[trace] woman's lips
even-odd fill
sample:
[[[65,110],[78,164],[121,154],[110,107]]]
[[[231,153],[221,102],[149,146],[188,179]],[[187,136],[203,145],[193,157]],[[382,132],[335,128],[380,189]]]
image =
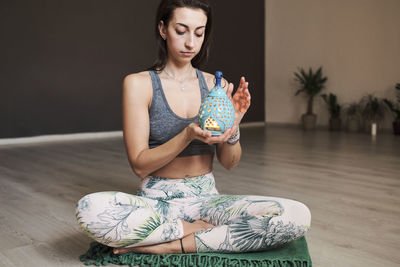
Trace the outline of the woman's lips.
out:
[[[193,52],[181,52],[182,55],[186,57],[190,57],[195,53]]]

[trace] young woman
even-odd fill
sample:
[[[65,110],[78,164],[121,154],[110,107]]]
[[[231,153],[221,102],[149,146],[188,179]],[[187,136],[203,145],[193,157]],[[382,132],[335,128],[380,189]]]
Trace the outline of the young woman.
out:
[[[273,197],[220,195],[215,187],[212,169],[214,153],[222,165],[229,170],[237,165],[241,156],[239,125],[250,104],[248,84],[242,76],[236,94],[232,98],[233,85],[227,82],[227,93],[235,107],[235,125],[219,136],[211,136],[210,132],[201,129],[197,123],[200,104],[214,85],[214,76],[196,68],[207,58],[212,21],[211,9],[206,0],[162,0],[158,9],[156,31],[159,51],[156,63],[149,71],[128,75],[123,82],[123,131],[129,161],[135,174],[143,180],[137,195],[115,192],[101,192],[87,195],[80,200],[77,207],[77,219],[82,229],[99,242],[115,248],[113,253],[125,253],[130,251],[142,253],[238,252],[263,250],[278,246],[301,237],[309,229],[311,216],[307,206],[297,201]]]

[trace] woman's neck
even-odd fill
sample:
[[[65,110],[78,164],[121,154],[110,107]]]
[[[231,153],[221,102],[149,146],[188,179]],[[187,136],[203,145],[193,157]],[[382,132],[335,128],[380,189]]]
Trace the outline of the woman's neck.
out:
[[[172,75],[175,79],[180,80],[186,79],[189,75],[190,77],[194,69],[191,63],[183,64],[175,64],[174,62],[168,61],[164,68],[164,70],[170,75]]]

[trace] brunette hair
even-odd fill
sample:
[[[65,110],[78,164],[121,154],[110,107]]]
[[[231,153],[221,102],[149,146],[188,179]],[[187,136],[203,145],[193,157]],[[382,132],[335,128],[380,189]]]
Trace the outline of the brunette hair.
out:
[[[197,68],[207,61],[209,53],[210,45],[210,37],[212,26],[212,12],[210,4],[207,0],[161,0],[157,10],[155,25],[155,34],[157,46],[158,54],[156,59],[153,65],[148,70],[161,70],[165,67],[167,60],[168,55],[166,42],[160,35],[158,26],[161,20],[163,21],[166,28],[172,18],[173,13],[176,8],[185,7],[196,9],[200,9],[204,11],[207,17],[206,27],[204,40],[201,48],[199,52],[192,60],[192,65]]]

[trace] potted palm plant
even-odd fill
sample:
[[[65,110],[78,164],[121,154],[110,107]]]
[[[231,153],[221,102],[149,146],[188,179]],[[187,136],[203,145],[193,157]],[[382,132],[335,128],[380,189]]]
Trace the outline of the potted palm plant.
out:
[[[345,112],[347,119],[346,118],[347,130],[350,132],[356,132],[360,131],[360,108],[361,110],[360,104],[356,102],[351,102],[353,103],[348,104],[346,108],[345,107]]]
[[[397,83],[395,87],[397,91],[397,103],[395,103],[387,99],[384,99],[384,101],[389,108],[395,116],[395,120],[393,122],[393,131],[395,135],[400,135],[400,83]]]
[[[385,106],[384,102],[380,99],[379,99],[372,94],[369,94],[363,97],[361,102],[363,106],[362,109],[362,115],[364,119],[365,127],[366,131],[370,131],[372,135],[376,135],[378,127],[378,123],[383,120],[385,112]]]
[[[330,114],[329,125],[329,129],[332,131],[339,131],[341,128],[341,117],[340,119],[341,111],[341,105],[338,104],[337,97],[335,94],[331,93],[329,95],[325,94],[320,95],[324,100],[328,107],[329,112]]]
[[[295,93],[296,96],[301,93],[304,93],[308,99],[307,109],[306,113],[302,115],[303,130],[310,130],[315,129],[316,122],[317,118],[316,114],[313,113],[313,106],[314,98],[319,95],[321,91],[325,88],[325,84],[327,80],[327,77],[323,77],[322,70],[321,66],[314,74],[312,68],[310,68],[307,74],[302,67],[299,71],[294,73],[295,77],[295,81],[298,82],[300,88]]]

